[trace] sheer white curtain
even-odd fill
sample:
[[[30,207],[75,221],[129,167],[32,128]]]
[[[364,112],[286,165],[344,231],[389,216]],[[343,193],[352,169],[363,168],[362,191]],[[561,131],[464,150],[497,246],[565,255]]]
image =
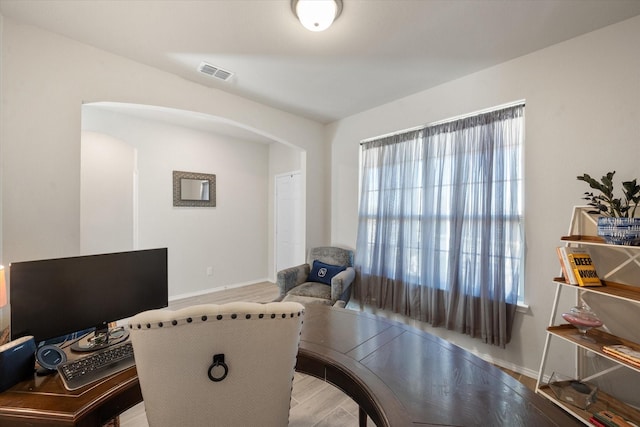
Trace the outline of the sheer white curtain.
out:
[[[362,145],[362,180],[356,258],[356,266],[359,270],[359,282],[354,291],[361,303],[391,310],[436,326],[443,326],[503,347],[509,341],[517,302],[524,255],[523,172],[524,105],[519,105],[422,129],[369,141]]]

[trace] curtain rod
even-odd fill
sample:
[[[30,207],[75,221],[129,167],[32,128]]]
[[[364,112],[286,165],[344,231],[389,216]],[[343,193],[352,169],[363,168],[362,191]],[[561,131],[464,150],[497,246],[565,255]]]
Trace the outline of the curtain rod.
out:
[[[397,131],[361,140],[359,145],[363,145],[369,142],[402,134],[407,133],[450,122],[486,113],[520,105],[525,105],[525,99],[491,107],[455,117],[442,120]]]

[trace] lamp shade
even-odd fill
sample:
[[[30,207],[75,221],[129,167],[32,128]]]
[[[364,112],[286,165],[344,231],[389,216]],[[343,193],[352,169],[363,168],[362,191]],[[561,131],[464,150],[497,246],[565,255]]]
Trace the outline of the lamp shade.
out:
[[[304,27],[311,31],[317,32],[326,30],[340,14],[342,9],[342,0],[292,0],[292,7],[294,12]]]
[[[4,307],[7,303],[7,292],[5,276],[5,270],[4,266],[0,265],[0,307]]]

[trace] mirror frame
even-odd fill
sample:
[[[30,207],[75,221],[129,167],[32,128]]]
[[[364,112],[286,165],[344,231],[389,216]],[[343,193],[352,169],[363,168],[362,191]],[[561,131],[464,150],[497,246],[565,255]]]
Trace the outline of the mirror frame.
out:
[[[216,207],[216,174],[209,174],[181,171],[173,171],[173,207]],[[184,200],[181,196],[181,179],[209,180],[209,200]]]

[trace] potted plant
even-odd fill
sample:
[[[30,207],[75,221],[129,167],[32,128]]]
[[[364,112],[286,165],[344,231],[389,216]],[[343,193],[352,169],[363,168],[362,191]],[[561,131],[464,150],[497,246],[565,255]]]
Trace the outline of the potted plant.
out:
[[[586,173],[576,178],[585,182],[597,192],[589,191],[585,192],[583,199],[588,201],[588,205],[593,208],[589,213],[598,214],[598,235],[604,238],[607,243],[626,245],[640,245],[640,218],[635,217],[637,208],[640,203],[640,187],[637,183],[637,179],[622,182],[622,197],[615,197],[613,179],[615,171],[606,173],[599,181]]]

